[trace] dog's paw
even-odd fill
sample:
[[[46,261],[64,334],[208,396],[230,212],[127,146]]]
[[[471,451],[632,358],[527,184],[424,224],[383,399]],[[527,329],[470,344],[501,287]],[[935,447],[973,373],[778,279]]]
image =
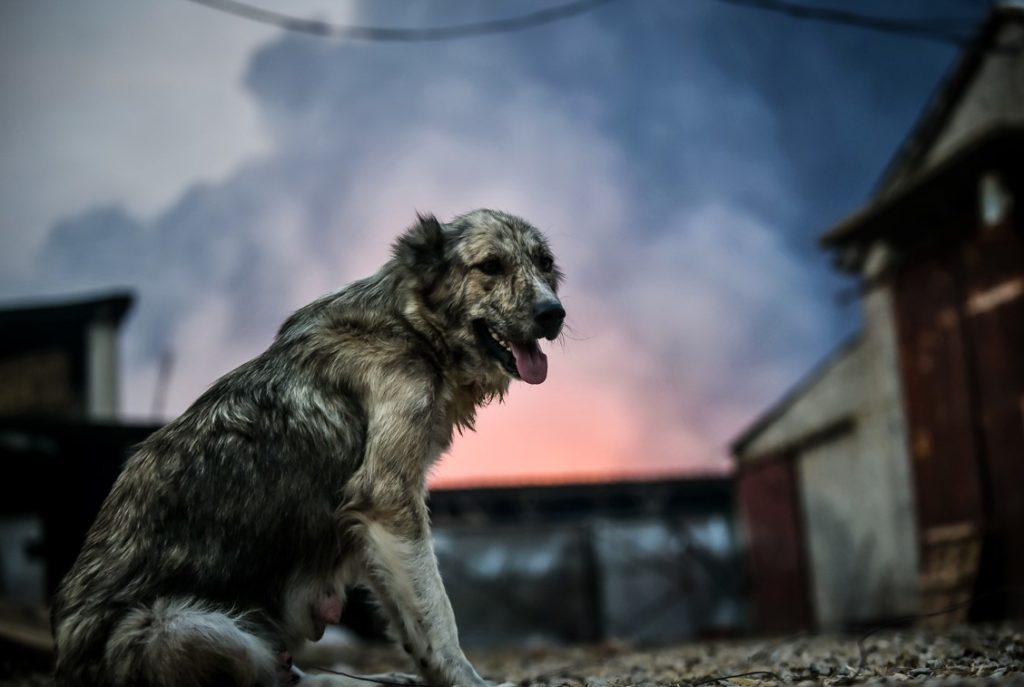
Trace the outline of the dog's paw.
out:
[[[298,684],[302,674],[294,665],[291,655],[285,652],[278,655],[277,660],[277,683],[278,687],[288,687]]]
[[[508,682],[498,682],[495,680],[484,678],[482,681],[482,687],[521,687],[520,683]]]
[[[392,673],[377,674],[365,677],[369,679],[380,681],[386,685],[420,685],[424,684],[423,680],[418,675],[405,673],[390,672]]]

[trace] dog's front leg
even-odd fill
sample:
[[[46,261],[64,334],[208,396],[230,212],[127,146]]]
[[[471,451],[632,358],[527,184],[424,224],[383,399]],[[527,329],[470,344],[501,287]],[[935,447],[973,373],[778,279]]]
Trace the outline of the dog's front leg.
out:
[[[469,662],[460,647],[454,615],[440,576],[430,537],[425,506],[419,498],[416,503],[405,507],[398,526],[371,519],[366,525],[364,544],[370,583],[386,614],[397,639],[412,657],[426,680],[439,687],[481,687],[486,684]]]

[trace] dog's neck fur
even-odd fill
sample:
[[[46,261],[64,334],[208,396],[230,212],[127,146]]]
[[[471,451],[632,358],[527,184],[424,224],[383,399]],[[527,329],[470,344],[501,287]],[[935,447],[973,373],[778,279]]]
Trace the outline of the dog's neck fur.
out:
[[[307,314],[315,313],[315,327],[329,329],[334,321],[363,321],[371,328],[388,320],[396,321],[418,337],[440,373],[442,380],[439,395],[445,401],[452,430],[473,430],[477,409],[496,399],[501,400],[508,389],[509,378],[494,362],[484,357],[469,326],[461,322],[453,323],[426,302],[422,291],[403,270],[396,269],[389,263],[374,275],[355,282],[306,306],[281,327],[280,336],[287,337],[299,334],[297,322],[311,322]]]
[[[448,401],[448,415],[454,430],[473,430],[477,409],[486,405],[495,399],[501,400],[509,387],[509,379],[479,348],[474,334],[465,322],[451,322],[429,304],[419,289],[404,289],[398,286],[393,293],[406,295],[399,310],[406,323],[429,343],[442,371],[446,388],[443,392]]]

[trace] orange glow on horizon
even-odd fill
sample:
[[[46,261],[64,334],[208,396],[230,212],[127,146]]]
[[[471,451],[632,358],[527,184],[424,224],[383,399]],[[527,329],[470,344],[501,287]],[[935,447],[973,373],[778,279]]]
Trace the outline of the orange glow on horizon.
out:
[[[470,486],[612,481],[727,474],[731,466],[698,439],[682,431],[672,432],[670,442],[665,432],[650,430],[651,405],[641,405],[614,380],[590,375],[577,357],[568,365],[573,354],[556,351],[553,356],[551,375],[546,383],[535,386],[514,382],[505,401],[480,409],[475,431],[455,436],[451,450],[439,461],[429,479],[431,487],[449,488]]]
[[[527,486],[549,486],[565,484],[593,484],[617,482],[638,482],[679,479],[727,477],[733,472],[725,466],[720,469],[710,468],[694,468],[690,470],[630,471],[599,473],[590,473],[569,469],[562,473],[532,474],[513,476],[489,475],[478,478],[440,477],[429,479],[430,489],[456,489]]]

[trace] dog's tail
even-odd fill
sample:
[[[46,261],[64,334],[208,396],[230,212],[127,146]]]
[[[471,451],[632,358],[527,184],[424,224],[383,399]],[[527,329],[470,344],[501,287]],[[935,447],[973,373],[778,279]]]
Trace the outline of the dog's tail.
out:
[[[208,607],[193,599],[160,599],[150,606],[129,611],[113,624],[100,660],[85,666],[75,660],[76,646],[58,646],[59,654],[56,676],[58,685],[96,684],[112,687],[143,685],[147,687],[179,687],[183,685],[249,687],[274,687],[277,683],[277,655],[270,643],[253,632],[243,616]],[[60,634],[67,638],[88,633],[76,633],[74,629],[83,629],[91,621],[80,616],[64,620],[82,626]]]

